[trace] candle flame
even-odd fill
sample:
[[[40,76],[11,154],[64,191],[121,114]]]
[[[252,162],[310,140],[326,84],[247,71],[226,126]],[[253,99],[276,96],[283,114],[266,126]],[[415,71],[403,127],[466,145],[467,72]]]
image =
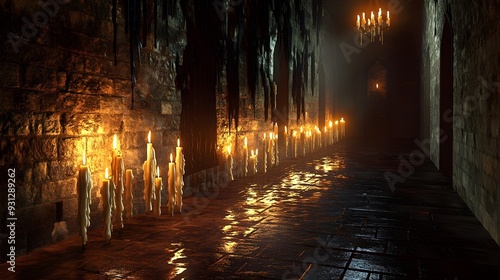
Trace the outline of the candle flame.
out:
[[[157,178],[160,177],[160,170],[158,166],[157,167],[157,171],[156,176]]]
[[[251,156],[254,156],[254,150],[251,150]]]
[[[117,136],[118,135],[114,134],[113,143],[113,149],[116,150],[117,148]]]
[[[377,90],[379,88],[379,84],[377,82],[376,86]]]
[[[108,179],[109,175],[108,168],[106,168],[105,171],[105,179]]]
[[[170,162],[173,162],[173,155],[171,152],[170,157]]]
[[[263,134],[263,139],[266,139],[266,133]]]
[[[332,127],[333,125],[332,121],[329,121],[329,126]]]
[[[335,125],[338,125],[339,123],[339,121],[337,119],[335,122]]]
[[[341,117],[341,122],[345,122],[343,117],[342,119]]]
[[[390,18],[390,14],[388,10],[387,12],[387,18],[389,19]]]
[[[287,133],[288,132],[287,127],[286,125],[284,128],[285,133]]]
[[[256,156],[258,156],[258,149],[256,149]]]
[[[324,132],[327,132],[327,126],[324,127]]]
[[[83,151],[82,162],[83,160],[83,165],[86,165],[86,155],[85,151]]]
[[[300,133],[304,132],[303,131],[303,127],[301,125],[300,129]]]
[[[247,137],[245,137],[244,140],[244,147],[247,147],[248,141]]]
[[[227,148],[227,151],[230,156],[231,153],[231,146],[230,144]]]
[[[275,136],[275,139],[278,139],[278,134],[273,135]]]
[[[151,131],[149,131],[148,136],[148,143],[151,143]]]
[[[178,139],[177,142],[177,147],[180,147],[180,139]]]

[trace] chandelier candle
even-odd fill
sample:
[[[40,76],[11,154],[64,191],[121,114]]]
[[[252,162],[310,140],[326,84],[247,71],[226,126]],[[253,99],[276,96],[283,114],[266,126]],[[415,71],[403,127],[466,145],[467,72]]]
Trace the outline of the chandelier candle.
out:
[[[163,187],[162,179],[160,176],[159,166],[157,169],[155,181],[155,189],[154,187],[155,194],[154,207],[153,212],[156,218],[159,218],[161,214],[161,191]]]
[[[173,161],[173,154],[170,154],[170,161],[168,167],[168,215],[173,216],[174,214],[175,194],[175,164]]]
[[[91,194],[91,190],[93,186],[92,180],[89,168],[86,165],[86,158],[84,152],[83,157],[83,163],[80,167],[77,181],[78,201],[78,206],[77,221],[80,228],[80,234],[82,237],[82,244],[86,246],[87,240],[87,229],[90,225],[90,216]]]
[[[154,195],[153,186],[157,163],[155,155],[155,151],[151,142],[151,130],[148,134],[147,153],[147,160],[143,163],[144,177],[144,196],[145,202],[146,212],[152,212],[152,203],[154,199]]]
[[[176,184],[175,199],[175,212],[177,213],[181,213],[182,209],[183,201],[182,203],[183,190],[184,182],[183,177],[185,173],[185,161],[183,152],[183,148],[180,145],[180,139],[177,140],[176,155],[175,165],[176,167],[176,179],[175,186]]]
[[[133,174],[132,169],[127,169],[125,175],[125,208],[126,218],[131,218],[133,215],[133,185],[132,183],[134,178]]]
[[[118,224],[119,228],[123,228],[123,216],[124,206],[123,201],[124,185],[123,181],[124,171],[124,164],[123,159],[120,152],[117,148],[118,144],[117,143],[117,136],[115,133],[113,141],[113,150],[111,167],[112,175],[112,179],[114,183],[116,188],[115,190],[116,206],[115,219],[115,223]]]

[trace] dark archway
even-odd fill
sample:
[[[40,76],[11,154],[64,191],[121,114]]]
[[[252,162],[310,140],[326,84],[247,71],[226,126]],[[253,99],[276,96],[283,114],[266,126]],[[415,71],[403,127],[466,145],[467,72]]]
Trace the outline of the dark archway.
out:
[[[441,139],[439,153],[439,168],[442,173],[449,178],[452,178],[453,166],[453,36],[451,26],[449,20],[445,19],[440,51],[440,126],[443,137]]]

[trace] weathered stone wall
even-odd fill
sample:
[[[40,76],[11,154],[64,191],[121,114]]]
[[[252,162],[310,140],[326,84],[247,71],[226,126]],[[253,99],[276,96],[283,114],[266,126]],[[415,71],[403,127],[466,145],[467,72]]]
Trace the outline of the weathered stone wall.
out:
[[[43,10],[35,1],[0,0],[0,145],[0,166],[2,182],[8,168],[16,168],[16,216],[18,220],[16,232],[16,254],[23,254],[33,249],[52,242],[51,235],[56,219],[56,203],[63,203],[62,220],[67,222],[69,234],[76,234],[76,212],[77,203],[76,176],[85,150],[93,181],[91,215],[91,230],[102,226],[102,207],[99,191],[105,168],[110,166],[113,134],[117,134],[127,169],[132,169],[135,176],[134,193],[134,213],[144,213],[142,164],[146,157],[147,134],[150,129],[162,177],[166,177],[168,156],[174,149],[178,137],[181,108],[180,93],[175,90],[175,60],[177,54],[182,54],[185,43],[185,28],[179,8],[176,18],[169,18],[167,38],[165,21],[159,21],[159,47],[154,49],[151,35],[141,54],[141,63],[138,67],[134,106],[132,110],[129,58],[129,41],[124,29],[124,11],[121,5],[118,10],[118,65],[113,65],[113,29],[110,1],[52,1],[59,4],[47,23],[27,32],[23,18],[33,23],[33,16]],[[264,122],[262,93],[257,95],[255,117],[253,113],[243,71],[242,70],[239,142],[247,135],[251,147],[272,125]],[[219,153],[235,134],[228,135],[225,85],[222,93],[218,95]],[[202,184],[214,170],[186,178],[187,194],[196,191],[196,185]],[[6,202],[3,198],[0,205],[0,233],[6,233]],[[9,40],[10,33],[30,38],[15,49]],[[317,93],[313,98],[309,90],[306,99],[308,111],[317,111]],[[1,239],[0,250],[5,253],[6,239]],[[7,197],[7,188],[0,188],[1,198]],[[310,21],[311,7],[307,7],[308,15]],[[166,187],[162,196],[166,200]]]
[[[453,36],[453,113],[453,183],[454,187],[496,241],[500,244],[500,141],[499,137],[500,129],[500,86],[500,56],[498,50],[500,43],[500,24],[497,18],[497,12],[500,8],[500,2],[493,0],[485,1],[426,1],[424,14],[423,65],[423,90],[422,100],[429,100],[429,109],[423,108],[421,117],[430,119],[431,160],[439,167],[439,145],[440,83],[439,79],[440,63],[440,46],[445,20],[450,20]]]
[[[136,214],[144,211],[143,194],[142,163],[146,157],[147,132],[152,130],[152,138],[162,175],[167,173],[167,154],[175,150],[181,106],[180,97],[174,86],[174,65],[176,50],[182,50],[183,33],[179,19],[170,19],[170,36],[177,39],[166,44],[165,32],[158,33],[161,38],[158,49],[153,48],[153,39],[151,35],[141,54],[141,63],[138,67],[134,109],[131,109],[131,91],[128,38],[124,30],[123,6],[118,9],[118,65],[113,66],[113,29],[110,1],[51,1],[57,4],[47,23],[26,27],[23,18],[33,23],[33,16],[45,10],[34,1],[0,1],[0,41],[2,45],[0,51],[0,169],[3,174],[9,168],[16,168],[16,215],[18,219],[16,231],[16,251],[21,254],[50,242],[56,216],[56,202],[63,202],[62,220],[67,222],[69,233],[75,235],[77,201],[76,178],[83,152],[87,153],[87,164],[91,169],[93,183],[91,213],[91,229],[101,225],[101,205],[99,191],[105,168],[110,166],[113,134],[117,134],[123,152],[125,168],[132,169],[135,176],[134,205]],[[9,33],[30,38],[27,42],[16,46],[16,50],[9,40]],[[6,189],[2,187],[1,233],[6,231],[3,223],[6,219],[5,207]],[[165,22],[160,22],[161,30],[165,29]]]

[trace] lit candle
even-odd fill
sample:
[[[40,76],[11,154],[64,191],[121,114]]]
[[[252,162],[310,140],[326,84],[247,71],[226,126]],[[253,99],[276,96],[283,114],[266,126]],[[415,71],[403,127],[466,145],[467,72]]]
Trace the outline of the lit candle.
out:
[[[361,16],[357,15],[356,26],[359,31],[360,28],[360,17]]]
[[[269,133],[268,145],[267,166],[269,168],[271,168],[274,164],[274,143],[274,137],[272,132]]]
[[[171,216],[175,215],[174,214],[175,194],[175,164],[173,161],[173,154],[170,154],[170,158],[168,175],[168,214]]]
[[[243,156],[243,175],[245,178],[248,174],[248,141],[246,136],[244,139],[243,153],[242,158]]]
[[[286,125],[284,128],[284,157],[287,158],[288,158],[288,149],[289,147],[288,130]]]
[[[183,202],[182,201],[184,181],[183,182],[183,177],[185,173],[185,161],[183,152],[183,148],[180,145],[180,140],[179,138],[177,142],[176,153],[176,158],[175,162],[176,170],[176,178],[175,205],[175,212],[177,213],[181,213],[182,209]]]
[[[157,169],[155,181],[155,196],[154,207],[153,212],[156,218],[160,218],[159,217],[161,214],[161,191],[163,187],[162,179],[160,176],[159,166]]]
[[[345,138],[345,122],[344,118],[341,118],[340,123],[341,137],[342,139]]]
[[[154,195],[153,186],[157,163],[155,153],[155,151],[151,142],[151,130],[148,134],[147,155],[147,160],[143,163],[144,177],[144,198],[145,202],[146,212],[152,211],[152,204],[154,200]]]
[[[250,158],[249,156],[249,167],[250,165],[249,171],[249,175],[255,175],[255,165],[256,163],[255,158],[255,154],[253,149],[251,152]]]
[[[227,159],[227,168],[228,180],[232,181],[234,180],[233,171],[233,159],[231,153],[231,146],[230,144],[227,148],[227,154],[228,152]]]
[[[85,151],[83,157],[83,163],[80,167],[77,181],[78,201],[78,210],[77,217],[78,225],[80,228],[80,234],[82,237],[82,242],[85,246],[87,242],[87,229],[90,225],[90,215],[91,195],[91,191],[93,184],[89,168],[86,166],[86,162]]]
[[[132,183],[134,178],[132,171],[132,169],[128,169],[126,170],[125,183],[125,208],[126,218],[131,218],[133,215],[133,187]]]
[[[274,134],[274,162],[275,166],[278,166],[279,164],[279,156],[278,139],[278,134]]]
[[[362,26],[364,30],[366,27],[366,21],[365,14],[363,11],[362,16]]]
[[[297,132],[295,129],[292,134],[292,150],[291,154],[293,158],[296,158],[297,156]]]
[[[387,16],[386,23],[389,28],[390,26],[390,14],[388,10],[387,12]]]
[[[299,155],[304,156],[305,156],[306,152],[306,133],[302,126],[300,127],[301,139],[301,154]]]
[[[335,122],[335,142],[338,142],[340,140],[339,135],[339,122],[337,119]]]
[[[123,228],[123,214],[124,206],[123,201],[124,185],[123,181],[124,171],[124,163],[122,158],[121,153],[118,149],[117,139],[117,135],[115,133],[113,141],[113,155],[111,165],[112,177],[115,187],[116,208],[116,212],[114,213],[115,217],[114,219],[116,224],[118,224],[119,228]]]
[[[332,121],[329,121],[329,126],[331,131],[330,144],[332,144],[336,141],[335,138],[336,140],[335,134],[335,130],[333,129],[333,125]]]
[[[113,180],[109,180],[108,169],[106,167],[105,174],[105,178],[104,178],[101,190],[101,195],[103,206],[103,217],[104,221],[103,234],[104,239],[108,242],[111,238],[111,234],[113,229],[112,221],[111,217],[115,207],[114,202],[114,185]]]
[[[317,137],[316,135],[317,139],[317,147],[319,150],[322,146],[322,139],[321,130],[317,127],[316,126]]]
[[[262,154],[262,169],[263,173],[266,173],[267,171],[267,148],[266,133],[263,134],[262,151],[264,151],[260,154]]]

